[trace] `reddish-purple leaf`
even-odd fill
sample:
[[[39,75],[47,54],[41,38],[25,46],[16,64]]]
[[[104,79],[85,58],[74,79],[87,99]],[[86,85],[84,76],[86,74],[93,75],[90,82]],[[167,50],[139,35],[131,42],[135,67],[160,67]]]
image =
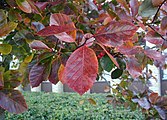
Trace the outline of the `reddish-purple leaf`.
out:
[[[133,24],[129,22],[125,21],[121,21],[117,22],[115,21],[113,21],[104,26],[100,27],[101,28],[96,31],[95,37],[99,43],[100,43],[106,46],[113,47],[119,46],[123,44],[123,42],[131,39],[135,33],[138,28]]]
[[[118,46],[118,51],[123,54],[128,55],[133,55],[141,52],[142,51],[142,47],[138,46],[129,46],[123,45],[119,47]]]
[[[8,111],[9,112],[17,114],[24,112],[28,109],[27,104],[26,106],[26,102],[24,98],[20,92],[16,90],[9,90],[5,91],[4,89],[4,91],[0,91],[0,107],[1,107]]]
[[[43,42],[38,40],[35,40],[29,44],[30,48],[38,50],[47,50],[52,51],[52,49],[50,48],[45,44]]]
[[[136,78],[140,76],[142,72],[142,70],[141,65],[140,65],[135,57],[129,57],[127,61],[127,65],[126,63],[127,69],[128,71],[133,78]]]
[[[90,46],[92,46],[95,39],[92,34],[88,33],[86,33],[83,37],[81,43],[80,41],[80,45],[84,44],[89,47]]]
[[[41,30],[37,33],[37,35],[42,36],[49,36],[57,34],[60,34],[65,35],[61,33],[65,32],[69,32],[74,30],[77,28],[71,27],[71,26],[67,24],[68,25],[60,25],[62,26],[52,25],[47,27]],[[66,40],[66,42],[73,42],[75,41],[70,41]]]
[[[130,0],[130,6],[132,14],[132,16],[136,16],[138,13],[139,5],[139,1],[137,0]]]
[[[43,11],[44,9],[45,11],[45,9],[49,3],[47,2],[36,2],[35,4],[39,9]]]
[[[163,30],[167,30],[167,16],[163,17],[163,18],[161,22],[161,29]]]
[[[23,11],[27,13],[31,13],[32,11],[32,9],[30,5],[27,1],[28,0],[16,0],[16,2],[19,8]]]
[[[163,3],[164,0],[152,0],[153,7],[154,6],[156,7],[159,6]]]
[[[44,81],[48,80],[48,77],[50,72],[50,68],[49,64],[45,63],[46,64],[42,64],[38,63],[34,65],[31,69],[29,75],[30,85],[31,83],[32,87],[36,87],[39,86],[42,81]]]
[[[145,50],[144,52],[146,55],[147,56],[155,61],[157,61],[161,64],[164,65],[165,63],[165,56],[161,54],[163,53],[160,52],[155,50],[148,49],[150,50]]]
[[[53,61],[50,74],[48,78],[51,83],[56,84],[59,82],[58,76],[58,72],[60,65],[60,61],[57,59]]]
[[[146,34],[145,39],[149,42],[156,45],[162,45],[164,40],[154,31],[152,30],[150,31]]]
[[[83,46],[77,49],[77,50],[73,52],[67,61],[64,72],[63,76],[63,80],[65,83],[66,84],[75,91],[82,95],[92,87],[94,82],[95,82],[97,76],[98,70],[98,61],[95,52],[91,49],[86,46]]]
[[[58,13],[54,13],[56,14],[52,14],[50,18],[50,25],[54,25],[61,26],[68,25],[71,30],[69,31],[65,31],[62,33],[55,34],[56,37],[61,40],[67,42],[74,42],[76,38],[76,30],[75,30],[76,28],[74,24],[71,20],[70,17],[64,14]]]

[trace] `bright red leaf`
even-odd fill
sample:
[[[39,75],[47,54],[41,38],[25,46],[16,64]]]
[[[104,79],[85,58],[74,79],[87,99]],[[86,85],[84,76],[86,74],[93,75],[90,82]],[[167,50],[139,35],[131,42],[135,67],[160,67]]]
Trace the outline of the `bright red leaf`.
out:
[[[127,65],[126,63],[127,69],[128,71],[133,78],[136,78],[140,76],[142,72],[142,70],[141,65],[140,65],[135,57],[129,57],[127,61]]]
[[[39,86],[42,81],[44,81],[48,80],[48,78],[50,71],[50,67],[47,63],[43,64],[40,64],[38,63],[36,64],[32,67],[30,71],[29,76],[30,83],[32,87],[36,87]]]
[[[69,16],[65,15],[66,14],[54,13],[56,14],[52,14],[50,18],[50,25],[52,25],[63,26],[68,24],[70,26],[71,30],[72,28],[75,29],[75,25],[74,24],[71,20]],[[70,31],[68,32],[66,31],[62,33],[56,34],[55,35],[56,37],[63,41],[68,42],[74,42],[76,38],[76,30],[72,30],[74,31]]]
[[[98,61],[96,55],[93,50],[85,46],[78,48],[77,50],[73,52],[67,61],[64,72],[63,77],[63,79],[67,85],[75,91],[82,95],[92,87],[94,82],[95,82],[97,76],[98,70]]]
[[[64,84],[65,83],[63,79],[62,79],[64,71],[65,68],[63,64],[61,64],[58,71],[58,77],[59,81],[60,81]]]
[[[125,21],[121,21],[117,22],[115,21],[113,21],[104,26],[100,27],[101,28],[96,31],[95,37],[97,40],[97,41],[106,46],[113,47],[119,46],[123,44],[123,42],[128,40],[133,37],[133,36],[138,28],[133,24],[129,22]]]
[[[38,40],[35,40],[29,44],[30,48],[38,50],[47,50],[52,51],[52,49],[50,48],[45,44],[43,42]]]
[[[16,90],[9,90],[7,91],[3,90],[5,91],[0,91],[0,107],[4,108],[5,109],[9,112],[17,114],[24,112],[28,109],[27,104],[26,106],[26,102],[24,98],[20,92]]]

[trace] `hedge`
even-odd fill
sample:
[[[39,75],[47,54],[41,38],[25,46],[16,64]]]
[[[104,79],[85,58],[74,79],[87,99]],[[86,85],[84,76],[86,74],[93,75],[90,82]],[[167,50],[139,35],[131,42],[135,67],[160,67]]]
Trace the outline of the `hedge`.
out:
[[[79,94],[71,93],[64,93],[60,94],[54,93],[49,93],[37,92],[39,93],[31,92],[25,92],[24,95],[26,100],[29,107],[28,111],[24,113],[17,115],[12,114],[6,112],[6,119],[9,120],[143,120],[144,116],[142,115],[141,111],[138,110],[134,111],[129,110],[131,109],[126,109],[122,106],[112,107],[112,105],[111,104],[107,104],[106,95],[104,94],[86,94],[82,96],[77,95]],[[92,103],[87,100],[88,99],[91,98],[95,100],[96,101],[96,105],[90,104]]]

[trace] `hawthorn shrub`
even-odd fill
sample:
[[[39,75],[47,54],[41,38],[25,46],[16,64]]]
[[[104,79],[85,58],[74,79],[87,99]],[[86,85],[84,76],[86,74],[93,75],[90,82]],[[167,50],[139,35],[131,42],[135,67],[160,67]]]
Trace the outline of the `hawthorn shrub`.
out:
[[[24,112],[28,108],[24,99],[20,92],[14,89],[21,84],[24,86],[29,82],[33,88],[40,85],[42,81],[48,80],[52,83],[56,85],[59,81],[66,84],[75,91],[82,95],[91,88],[96,79],[102,79],[104,70],[111,72],[111,78],[114,79],[118,78],[122,81],[116,88],[110,87],[114,93],[115,98],[115,103],[119,103],[117,97],[123,97],[127,100],[124,104],[135,108],[139,106],[143,109],[142,111],[147,115],[146,119],[151,119],[158,116],[162,119],[167,119],[166,113],[167,105],[167,98],[158,95],[146,87],[140,91],[135,91],[128,89],[131,84],[132,86],[134,81],[141,81],[146,84],[150,78],[154,77],[151,70],[145,70],[149,64],[165,69],[166,65],[165,60],[167,55],[162,52],[167,49],[167,10],[167,4],[166,0],[146,0],[142,1],[134,0],[113,0],[109,1],[101,0],[19,0],[0,0],[0,35],[1,39],[0,50],[1,55],[0,70],[0,109],[4,109],[12,113],[18,114]],[[148,46],[147,43],[151,43],[153,46]],[[15,66],[16,70],[10,68]]]
[[[10,113],[6,113],[6,119],[13,120],[86,120],[116,120],[127,120],[131,119],[136,120],[144,120],[144,116],[140,110],[131,111],[129,108],[126,108],[121,105],[115,107],[115,108],[110,104],[106,104],[107,100],[106,98],[106,94],[86,94],[82,96],[82,97],[76,94],[68,93],[59,94],[53,93],[33,93],[25,92],[23,94],[29,107],[28,111],[24,113],[17,115],[12,114]],[[96,103],[96,104],[91,103],[91,100],[89,103],[89,99],[94,99]]]

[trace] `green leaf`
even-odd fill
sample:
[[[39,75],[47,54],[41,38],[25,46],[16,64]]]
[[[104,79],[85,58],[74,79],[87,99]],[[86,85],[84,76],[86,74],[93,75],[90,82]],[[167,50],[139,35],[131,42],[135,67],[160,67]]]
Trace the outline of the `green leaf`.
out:
[[[5,69],[2,67],[0,67],[0,90],[3,89],[4,85],[3,74]]]
[[[0,9],[0,27],[7,23],[7,17],[4,11],[5,10]]]
[[[109,72],[113,69],[115,65],[114,64],[108,56],[109,55],[104,55],[100,60],[100,61],[102,68],[108,72]]]
[[[155,15],[158,8],[153,6],[152,1],[153,0],[144,0],[140,6],[139,9],[138,14],[139,12],[139,16],[140,15],[143,17],[152,17],[150,16]]]
[[[1,31],[0,29],[0,37],[6,36],[8,34],[17,27],[18,23],[12,22],[8,22],[10,23],[4,24],[4,25],[0,27]]]
[[[122,75],[123,71],[124,70],[119,69],[115,69],[111,74],[111,78],[113,79],[117,79],[118,78]]]
[[[5,55],[9,54],[12,50],[12,46],[9,44],[0,44],[0,53],[4,54]]]
[[[22,73],[21,75],[20,71],[16,70],[10,70],[6,71],[3,75],[4,79],[4,88],[6,88],[10,89],[18,87],[21,83],[22,77]]]

